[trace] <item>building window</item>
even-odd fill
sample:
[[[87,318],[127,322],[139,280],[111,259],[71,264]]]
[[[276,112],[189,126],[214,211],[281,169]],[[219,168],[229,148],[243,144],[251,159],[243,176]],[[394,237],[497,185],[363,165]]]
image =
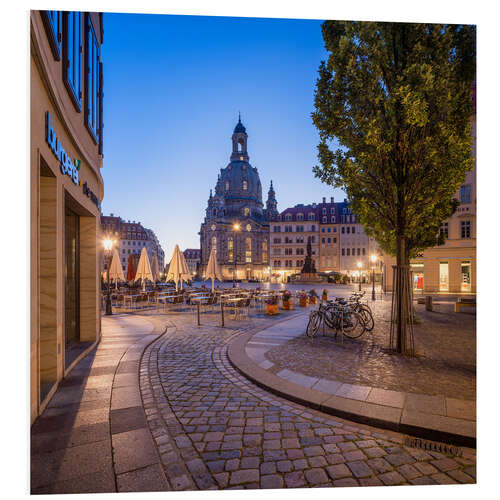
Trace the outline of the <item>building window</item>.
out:
[[[460,199],[462,204],[466,204],[470,203],[471,195],[471,186],[469,185],[465,185],[460,187]]]
[[[225,184],[225,190],[228,191],[229,189],[229,181],[226,181]]]
[[[323,236],[322,241],[323,245],[325,243],[325,239]]]
[[[274,238],[273,241],[274,244],[280,244],[281,242],[281,238]]]
[[[245,192],[248,188],[248,184],[247,180],[243,180],[242,185],[243,190],[245,190]]]
[[[469,220],[465,221],[461,221],[461,238],[463,239],[467,239],[471,238],[471,222],[472,221]]]
[[[321,232],[324,233],[325,232],[325,228],[321,228]]]
[[[262,243],[262,260],[263,262],[267,262],[268,258],[268,244],[266,239],[264,239]]]
[[[350,248],[347,248],[347,256],[350,256]]]
[[[308,214],[308,220],[315,220],[314,212],[313,214],[312,212]]]
[[[79,112],[81,109],[81,83],[82,33],[81,12],[73,12],[65,12],[63,16],[63,79],[74,104]]]
[[[228,259],[229,261],[233,261],[234,257],[234,250],[233,252],[234,245],[233,240],[234,239],[230,238],[228,240]]]
[[[335,209],[333,208],[332,209],[331,207],[330,212],[332,215],[335,213]]]
[[[311,227],[311,231],[314,232],[315,232],[315,225],[312,225]]]
[[[363,247],[362,250],[362,255],[365,256],[365,251],[366,253],[365,248],[366,247]]]
[[[337,240],[335,236],[333,239],[333,242],[334,244],[337,243]]]
[[[350,234],[350,228],[349,225],[346,229],[347,234]]]
[[[322,216],[322,221],[323,223],[327,223],[327,218],[325,215],[323,218]]]
[[[251,263],[252,261],[252,242],[251,238],[246,238],[245,243],[245,262],[247,263]]]
[[[441,225],[440,230],[440,235],[442,235],[446,238],[448,238],[448,222],[445,222]]]
[[[352,234],[355,234],[355,227],[352,227]]]
[[[323,208],[322,210],[322,214],[325,215],[326,215],[327,211],[326,208]]]
[[[331,238],[328,238],[328,243],[331,243]]]
[[[285,217],[285,221],[289,221],[292,220],[292,216],[290,214],[286,214]]]
[[[360,256],[360,248],[357,248],[357,255]]]
[[[331,218],[331,222],[334,223],[335,223],[336,219],[335,216],[332,216]]]
[[[248,216],[250,213],[250,209],[247,207],[245,207],[244,210],[244,216]]]
[[[345,250],[346,249],[342,248],[342,256],[345,256]]]
[[[337,232],[337,228],[335,226],[333,229],[333,232]]]
[[[345,232],[345,228],[346,227],[342,226],[341,233],[344,234]]]
[[[302,221],[303,219],[303,214],[299,214],[298,213],[297,218],[298,221]]]
[[[281,226],[274,226],[273,229],[274,232],[281,232]]]
[[[101,95],[99,85],[100,78],[99,73],[100,68],[99,61],[99,44],[94,29],[90,15],[86,15],[86,56],[85,60],[86,80],[86,90],[85,94],[86,104],[86,123],[89,130],[95,141],[98,142],[98,136],[100,130],[99,102]]]
[[[62,24],[61,11],[41,11],[42,17],[46,30],[54,57],[56,60],[60,60],[61,56],[61,41],[62,37],[61,33],[62,29]]]

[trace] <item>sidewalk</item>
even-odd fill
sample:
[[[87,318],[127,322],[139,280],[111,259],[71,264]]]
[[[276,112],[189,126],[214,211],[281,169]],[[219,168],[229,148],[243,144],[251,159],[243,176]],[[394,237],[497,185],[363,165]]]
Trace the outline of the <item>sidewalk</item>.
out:
[[[256,334],[250,333],[239,337],[230,344],[228,352],[231,363],[242,373],[260,386],[276,394],[329,414],[371,425],[382,427],[424,438],[470,447],[475,447],[476,426],[475,401],[440,395],[435,395],[384,389],[375,386],[354,384],[332,379],[331,374],[333,370],[323,369],[324,376],[311,376],[300,372],[296,366],[305,366],[298,345],[294,343],[296,338],[306,342],[304,338],[308,315],[305,313],[299,316],[272,326]],[[278,356],[265,356],[272,350],[278,350],[290,342],[285,365],[295,370],[276,365],[269,358],[274,359]],[[307,358],[306,362],[316,366],[321,361]]]
[[[83,359],[60,385],[45,411],[31,427],[31,494],[169,490],[159,463],[159,458],[146,423],[139,386],[139,365],[142,354],[146,346],[163,334],[168,326],[166,317],[119,314],[102,318],[102,339],[96,350]]]

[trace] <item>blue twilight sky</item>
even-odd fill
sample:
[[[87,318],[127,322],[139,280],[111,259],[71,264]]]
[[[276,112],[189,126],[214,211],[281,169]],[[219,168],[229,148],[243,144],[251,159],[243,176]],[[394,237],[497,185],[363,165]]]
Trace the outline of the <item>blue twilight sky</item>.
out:
[[[210,190],[214,188],[219,170],[227,165],[231,151],[231,136],[240,111],[249,136],[248,149],[251,164],[258,168],[263,188],[264,204],[271,178],[275,188],[279,211],[299,203],[319,202],[324,195],[342,201],[344,194],[325,185],[313,177],[312,168],[316,163],[318,135],[310,117],[318,66],[326,56],[321,33],[321,21],[104,13],[104,43],[101,51],[104,68],[104,162],[103,174],[105,186],[103,214],[115,213],[123,218],[138,221],[155,231],[169,261],[175,244],[182,248],[199,248],[199,231]]]

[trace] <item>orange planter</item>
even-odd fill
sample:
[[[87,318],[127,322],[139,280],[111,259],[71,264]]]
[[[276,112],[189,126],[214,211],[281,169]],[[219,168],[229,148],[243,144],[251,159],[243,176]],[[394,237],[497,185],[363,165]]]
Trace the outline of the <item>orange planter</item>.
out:
[[[328,294],[323,293],[322,296],[322,300],[324,301],[328,300]]]
[[[279,314],[279,309],[277,304],[266,304],[266,314],[269,315],[275,315]]]
[[[291,310],[293,309],[293,305],[292,301],[283,301],[282,304],[282,309],[285,310]]]
[[[300,297],[299,302],[300,307],[308,307],[309,303],[308,299],[306,298],[301,298]]]
[[[317,304],[318,298],[314,296],[310,296],[309,299],[309,303],[312,304]]]

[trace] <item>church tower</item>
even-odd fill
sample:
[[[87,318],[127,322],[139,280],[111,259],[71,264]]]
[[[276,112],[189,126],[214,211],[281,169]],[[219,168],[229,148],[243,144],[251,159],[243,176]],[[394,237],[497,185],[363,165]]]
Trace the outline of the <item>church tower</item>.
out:
[[[270,188],[268,192],[268,198],[266,202],[266,220],[270,221],[271,220],[278,214],[276,197],[275,196],[275,192],[273,186],[272,180],[271,179]]]
[[[233,132],[232,139],[232,153],[229,161],[243,161],[248,162],[249,158],[247,150],[247,144],[248,136],[246,130],[241,121],[241,115],[239,115],[239,120]]]

